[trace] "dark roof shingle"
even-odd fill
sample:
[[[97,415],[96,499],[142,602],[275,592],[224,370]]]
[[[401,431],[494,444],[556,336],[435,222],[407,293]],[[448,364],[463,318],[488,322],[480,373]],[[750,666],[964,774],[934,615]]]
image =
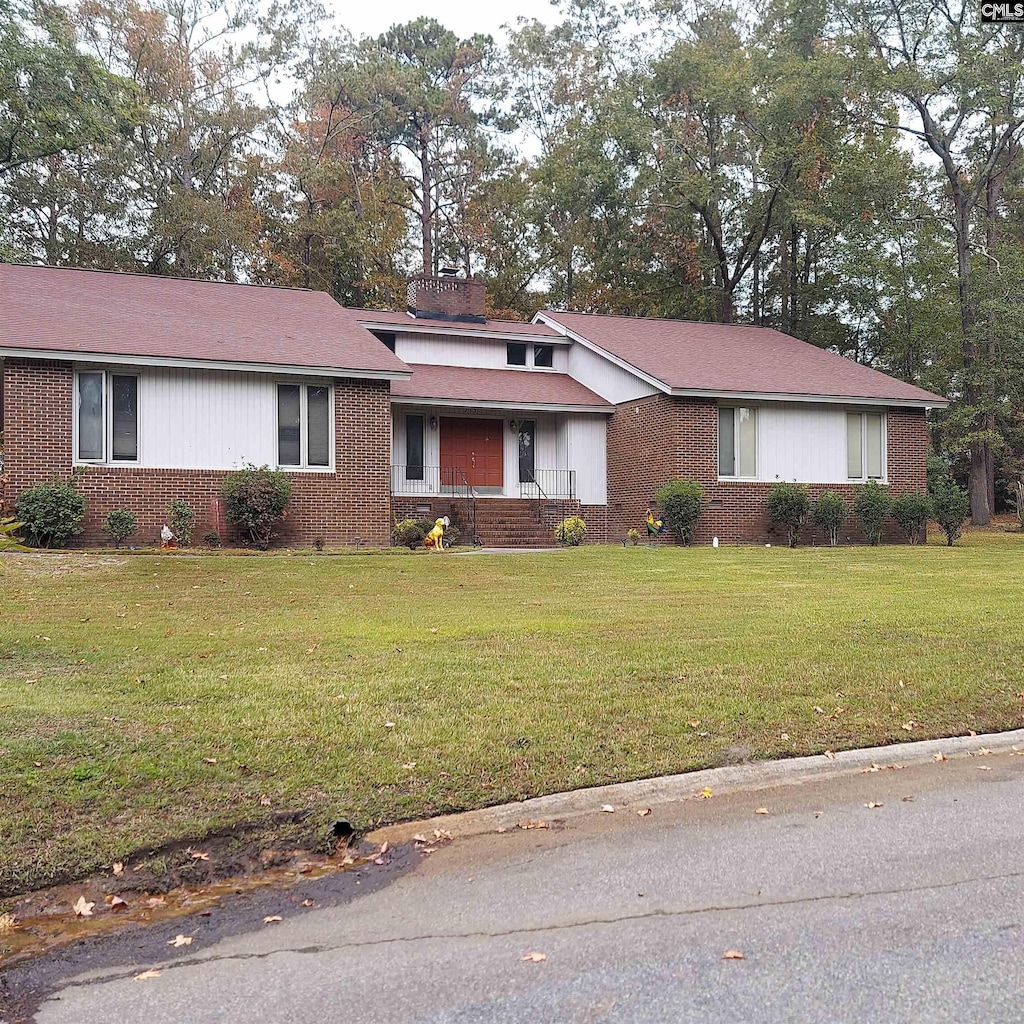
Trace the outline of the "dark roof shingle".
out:
[[[868,399],[946,405],[946,399],[838,355],[769,328],[671,320],[543,311],[541,315],[675,390],[706,392],[713,394],[761,394]]]
[[[407,374],[406,366],[325,292],[14,264],[0,264],[0,352],[5,348],[116,356],[346,370],[390,376]]]

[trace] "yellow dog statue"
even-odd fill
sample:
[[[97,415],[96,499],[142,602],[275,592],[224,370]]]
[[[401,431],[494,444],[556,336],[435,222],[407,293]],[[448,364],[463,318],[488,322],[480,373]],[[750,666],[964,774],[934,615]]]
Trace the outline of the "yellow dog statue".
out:
[[[429,550],[433,550],[439,552],[443,551],[443,544],[444,530],[451,525],[448,517],[443,517],[436,520],[433,528],[424,538],[424,547]]]

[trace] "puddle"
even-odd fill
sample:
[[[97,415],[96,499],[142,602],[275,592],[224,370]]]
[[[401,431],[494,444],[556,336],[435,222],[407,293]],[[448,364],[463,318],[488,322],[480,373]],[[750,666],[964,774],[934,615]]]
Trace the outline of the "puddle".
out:
[[[344,851],[326,856],[299,850],[274,853],[275,866],[194,886],[181,885],[168,891],[149,891],[130,888],[131,868],[126,866],[123,876],[94,876],[81,882],[62,885],[20,897],[7,914],[0,914],[0,969],[84,939],[193,915],[208,916],[226,898],[257,890],[282,889],[381,861],[382,850],[375,847],[370,852]],[[76,914],[75,905],[84,899],[89,915]]]

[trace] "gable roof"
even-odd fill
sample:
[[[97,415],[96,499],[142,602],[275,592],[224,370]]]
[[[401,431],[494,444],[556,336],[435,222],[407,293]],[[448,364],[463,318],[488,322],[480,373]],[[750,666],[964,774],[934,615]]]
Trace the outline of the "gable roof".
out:
[[[802,400],[826,400],[943,407],[949,403],[942,397],[770,328],[634,317],[541,311],[538,318],[565,331],[570,336],[621,363],[640,371],[642,376],[669,393]]]
[[[560,341],[564,336],[561,332],[544,323],[488,319],[482,323],[418,317],[408,313],[356,308],[351,310],[361,324],[369,328],[395,328],[403,331],[451,334],[466,336],[492,336],[497,340],[502,339],[528,341],[534,339]]]
[[[404,364],[326,293],[297,289],[222,283],[109,272],[0,263],[0,354],[26,354],[109,362],[179,363],[239,369],[250,368],[393,379],[410,374]]]
[[[410,364],[412,379],[395,382],[391,389],[392,398],[464,406],[489,406],[495,408],[531,408],[541,410],[614,412],[613,406],[567,374],[544,371],[515,370],[419,364]]]

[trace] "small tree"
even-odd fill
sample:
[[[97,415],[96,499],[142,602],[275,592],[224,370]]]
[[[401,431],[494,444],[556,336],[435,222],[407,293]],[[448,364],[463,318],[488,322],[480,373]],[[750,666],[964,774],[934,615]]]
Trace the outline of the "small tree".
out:
[[[797,546],[799,531],[810,512],[811,504],[807,488],[798,484],[780,481],[772,485],[767,496],[767,507],[769,515],[773,521],[787,528],[789,548]]]
[[[174,534],[180,545],[188,547],[192,544],[193,537],[196,521],[196,514],[186,500],[174,500],[169,504],[167,513],[168,519],[167,524]]]
[[[822,530],[829,545],[833,547],[837,546],[839,534],[849,514],[848,505],[841,495],[833,491],[825,490],[814,503],[812,512],[814,523]]]
[[[887,487],[882,486],[873,480],[855,488],[854,510],[871,545],[876,546],[880,543],[885,521],[891,509],[891,498]]]
[[[71,538],[81,533],[86,509],[84,498],[77,491],[71,481],[55,480],[49,483],[38,485],[21,492],[15,500],[15,514],[23,524],[24,535],[28,544],[35,547],[66,547]]]
[[[938,485],[932,498],[932,509],[933,517],[945,534],[948,546],[952,546],[955,540],[961,536],[961,530],[970,515],[970,503],[968,494],[950,480]]]
[[[923,543],[926,538],[927,523],[932,518],[932,501],[926,492],[905,492],[892,500],[890,513],[903,530],[911,544]]]
[[[681,543],[688,545],[692,542],[695,525],[702,511],[703,499],[703,490],[699,482],[677,479],[668,482],[661,486],[656,493],[656,501],[664,519]]]
[[[119,547],[123,541],[136,532],[137,528],[137,521],[135,516],[131,511],[124,509],[117,509],[108,513],[105,519],[104,530],[113,540],[115,547]]]
[[[266,466],[247,465],[241,470],[228,474],[225,478],[222,491],[228,519],[240,530],[247,534],[256,548],[266,551],[275,535],[274,529],[285,516],[290,495],[291,484],[287,476],[281,471],[274,471]]]

